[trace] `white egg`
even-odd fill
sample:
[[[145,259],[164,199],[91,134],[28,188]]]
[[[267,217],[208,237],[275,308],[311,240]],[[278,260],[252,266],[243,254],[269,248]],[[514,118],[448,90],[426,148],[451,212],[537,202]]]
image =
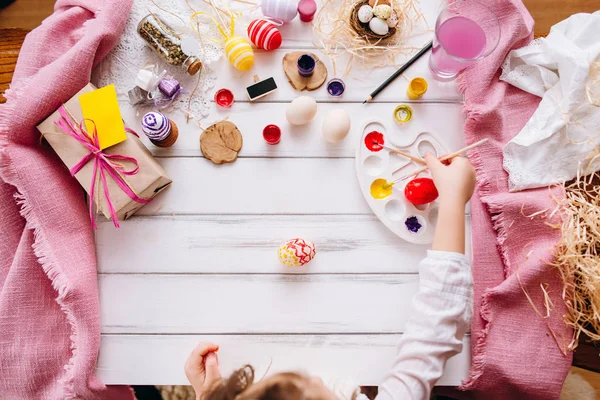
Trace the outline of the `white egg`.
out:
[[[373,10],[371,6],[367,5],[364,5],[360,7],[358,11],[357,16],[360,22],[364,23],[368,23],[373,17]]]
[[[397,26],[398,22],[398,17],[396,13],[394,12],[392,12],[392,13],[388,19],[387,18],[386,22],[389,28],[394,28]]]
[[[322,129],[322,134],[327,141],[331,143],[337,143],[344,139],[349,133],[351,126],[351,121],[349,116],[345,110],[341,109],[336,109],[329,112],[324,119]]]
[[[286,112],[286,117],[289,123],[293,125],[304,125],[308,123],[313,119],[316,114],[317,110],[317,104],[315,100],[311,97],[307,96],[300,96],[292,101],[288,106]]]
[[[369,23],[369,27],[371,31],[377,35],[383,36],[387,34],[389,32],[389,28],[386,22],[383,20],[379,18],[373,18]]]
[[[387,5],[377,5],[373,10],[373,15],[377,17],[385,20],[391,16],[393,10],[391,6]]]

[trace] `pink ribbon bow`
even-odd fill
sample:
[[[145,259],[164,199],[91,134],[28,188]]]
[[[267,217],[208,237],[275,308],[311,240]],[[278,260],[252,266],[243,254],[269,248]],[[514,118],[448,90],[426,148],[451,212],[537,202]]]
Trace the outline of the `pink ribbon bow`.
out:
[[[135,175],[139,169],[138,161],[133,157],[115,154],[106,154],[100,148],[98,136],[94,121],[89,120],[94,124],[94,129],[91,137],[83,127],[84,120],[77,124],[75,124],[71,117],[62,105],[58,110],[61,117],[54,123],[61,129],[80,143],[90,152],[70,169],[71,176],[75,176],[89,161],[93,159],[93,167],[92,180],[89,195],[89,213],[93,228],[97,229],[93,210],[95,189],[98,171],[100,176],[111,217],[115,227],[119,228],[118,218],[110,197],[106,179],[106,172],[110,175],[122,191],[128,195],[131,199],[141,204],[146,204],[150,200],[139,197],[124,180],[123,175]],[[134,169],[127,170],[118,162],[120,161],[130,162],[134,164]],[[127,131],[138,136],[133,130],[126,128]]]

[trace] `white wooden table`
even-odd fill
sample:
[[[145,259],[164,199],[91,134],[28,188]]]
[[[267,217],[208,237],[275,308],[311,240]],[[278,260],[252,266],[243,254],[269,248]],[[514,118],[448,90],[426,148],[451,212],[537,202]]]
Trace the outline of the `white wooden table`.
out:
[[[220,344],[220,363],[225,374],[248,362],[257,367],[259,377],[271,363],[270,373],[285,370],[304,370],[316,375],[349,379],[367,385],[377,385],[392,362],[409,313],[409,301],[418,289],[417,267],[428,246],[412,245],[396,237],[372,214],[359,189],[354,166],[354,155],[364,123],[376,117],[395,130],[392,112],[397,104],[406,102],[407,79],[400,77],[369,105],[360,104],[396,67],[364,72],[356,68],[344,79],[348,87],[341,102],[332,101],[324,87],[309,94],[319,101],[318,115],[310,125],[292,128],[285,120],[286,104],[300,94],[290,87],[281,68],[281,58],[288,51],[313,48],[311,26],[296,20],[282,28],[284,43],[281,50],[269,53],[256,51],[255,68],[246,74],[235,70],[223,60],[215,89],[226,87],[234,91],[237,100],[229,111],[215,110],[204,125],[227,116],[243,132],[244,144],[240,157],[234,164],[218,166],[203,158],[199,148],[200,129],[194,124],[186,125],[183,117],[174,117],[180,129],[179,141],[171,148],[163,149],[147,144],[173,179],[175,184],[116,230],[109,221],[100,224],[97,236],[102,333],[102,343],[97,369],[98,377],[108,384],[187,384],[182,365],[197,341],[210,340]],[[407,135],[431,131],[449,151],[463,147],[461,97],[454,83],[438,83],[431,78],[426,55],[407,71],[406,78],[421,76],[429,81],[429,89],[422,101],[410,103],[414,113]],[[317,244],[317,258],[310,264],[300,269],[287,269],[277,261],[276,249],[286,240],[296,237],[311,239]],[[344,141],[336,145],[326,144],[321,135],[322,118],[328,110],[343,107],[352,117],[352,131]],[[470,362],[469,335],[463,353],[451,359],[439,385],[458,385],[467,375]],[[245,89],[255,75],[275,78],[280,90],[254,105],[246,102]],[[420,25],[411,41],[417,48],[430,39],[440,2],[423,0],[421,8],[430,26]],[[266,145],[261,133],[264,126],[273,123],[283,128],[282,142],[275,146]],[[139,129],[139,118],[132,109],[122,104],[122,112],[129,125]],[[323,56],[331,78],[334,72],[330,60]],[[337,71],[343,70],[344,62],[337,61]]]

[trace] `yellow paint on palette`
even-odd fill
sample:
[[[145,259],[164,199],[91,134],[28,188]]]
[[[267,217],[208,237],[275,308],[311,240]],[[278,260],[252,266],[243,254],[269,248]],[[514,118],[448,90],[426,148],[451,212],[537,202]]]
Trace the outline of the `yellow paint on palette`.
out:
[[[372,182],[370,188],[370,192],[373,198],[380,200],[389,197],[392,193],[392,184],[388,183],[386,179],[380,178]]]
[[[101,150],[112,146],[122,142],[127,139],[125,128],[121,115],[117,99],[116,88],[113,84],[79,96],[79,100],[87,131],[91,137],[95,125]]]
[[[236,68],[243,71],[247,71],[253,66],[254,60],[254,55],[252,47],[247,39],[240,37],[232,37],[227,40],[225,47],[225,51],[229,62]]]

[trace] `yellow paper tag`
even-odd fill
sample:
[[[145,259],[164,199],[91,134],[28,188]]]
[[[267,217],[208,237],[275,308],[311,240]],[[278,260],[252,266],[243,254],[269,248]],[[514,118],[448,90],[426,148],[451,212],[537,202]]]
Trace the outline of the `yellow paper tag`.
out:
[[[117,144],[126,140],[127,138],[117,99],[115,87],[113,84],[78,96],[83,116],[86,120],[85,125],[90,137],[93,133],[94,123],[96,128],[101,150]],[[93,123],[89,120],[95,121]]]

